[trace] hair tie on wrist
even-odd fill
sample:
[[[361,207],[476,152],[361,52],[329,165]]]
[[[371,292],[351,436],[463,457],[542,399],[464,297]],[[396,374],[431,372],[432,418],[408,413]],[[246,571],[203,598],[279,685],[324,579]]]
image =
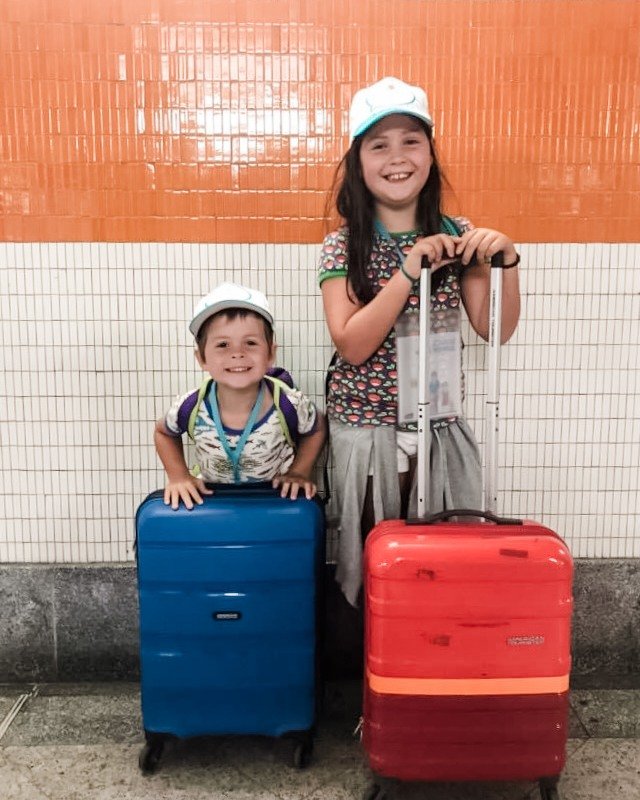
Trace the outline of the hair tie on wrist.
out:
[[[516,252],[516,260],[509,264],[503,264],[502,268],[505,269],[509,269],[517,266],[520,262],[520,254]]]
[[[405,277],[413,284],[414,283],[416,279],[413,278],[406,270],[403,263],[401,261],[400,266],[400,270]]]

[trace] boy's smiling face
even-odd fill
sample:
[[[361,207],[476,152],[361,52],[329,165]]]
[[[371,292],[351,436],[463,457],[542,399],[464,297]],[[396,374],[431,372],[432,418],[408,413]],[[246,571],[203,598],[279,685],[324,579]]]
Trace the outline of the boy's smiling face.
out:
[[[275,346],[270,346],[265,335],[265,323],[261,317],[251,312],[230,318],[222,311],[211,319],[207,331],[202,355],[197,349],[196,356],[201,367],[220,385],[235,389],[246,389],[258,384],[273,362]]]

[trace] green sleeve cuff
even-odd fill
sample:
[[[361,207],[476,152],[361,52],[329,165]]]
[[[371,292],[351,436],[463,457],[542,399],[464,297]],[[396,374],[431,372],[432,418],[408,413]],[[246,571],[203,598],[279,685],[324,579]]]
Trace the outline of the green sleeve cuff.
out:
[[[345,269],[341,269],[337,270],[328,270],[319,275],[318,281],[318,285],[321,286],[324,281],[328,279],[339,277],[348,277],[348,271]]]

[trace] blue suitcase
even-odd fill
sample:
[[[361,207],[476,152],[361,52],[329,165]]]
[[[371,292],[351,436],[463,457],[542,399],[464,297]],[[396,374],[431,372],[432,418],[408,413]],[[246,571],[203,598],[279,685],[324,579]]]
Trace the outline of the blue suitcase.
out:
[[[317,701],[319,586],[325,556],[324,515],[320,502],[283,498],[266,483],[240,486],[214,486],[215,493],[190,512],[183,505],[176,511],[165,505],[160,491],[152,493],[141,503],[136,515],[136,533],[140,626],[141,700],[146,743],[140,753],[139,766],[145,774],[157,767],[167,737],[238,734],[253,734],[289,738],[295,767],[306,766],[311,756]]]

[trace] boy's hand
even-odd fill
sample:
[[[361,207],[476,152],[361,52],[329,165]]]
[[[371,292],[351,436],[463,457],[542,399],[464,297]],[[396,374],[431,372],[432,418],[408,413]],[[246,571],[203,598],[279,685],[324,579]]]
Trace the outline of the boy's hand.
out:
[[[306,499],[312,499],[317,490],[316,485],[308,478],[300,473],[292,472],[289,472],[275,477],[272,482],[273,488],[281,487],[280,497],[287,497],[287,494],[293,501],[297,498],[301,488],[303,489]]]
[[[165,487],[164,494],[164,503],[171,506],[174,511],[178,509],[180,500],[182,500],[186,508],[190,510],[193,509],[194,503],[200,504],[204,503],[201,495],[212,495],[213,491],[207,488],[203,480],[193,476],[189,476],[184,479],[169,481]]]

